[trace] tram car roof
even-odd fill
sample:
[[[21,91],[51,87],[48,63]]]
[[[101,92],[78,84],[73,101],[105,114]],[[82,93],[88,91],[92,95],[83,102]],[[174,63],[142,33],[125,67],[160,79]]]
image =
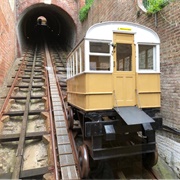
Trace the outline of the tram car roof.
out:
[[[158,43],[159,45],[160,41],[159,37],[156,32],[149,28],[142,25],[130,22],[120,21],[106,21],[108,22],[103,22],[95,24],[88,29],[85,36],[85,39],[93,39],[102,40],[107,40],[111,41],[113,37],[113,33],[111,32],[116,32],[125,33],[134,34],[134,39],[135,43]]]

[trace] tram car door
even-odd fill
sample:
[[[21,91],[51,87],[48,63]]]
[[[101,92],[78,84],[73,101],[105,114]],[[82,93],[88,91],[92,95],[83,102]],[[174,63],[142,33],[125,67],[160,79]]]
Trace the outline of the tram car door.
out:
[[[113,69],[114,89],[114,105],[115,107],[124,106],[134,106],[136,105],[135,94],[135,51],[134,38],[134,34],[114,33],[113,36],[113,49],[114,47],[113,54],[114,52]]]

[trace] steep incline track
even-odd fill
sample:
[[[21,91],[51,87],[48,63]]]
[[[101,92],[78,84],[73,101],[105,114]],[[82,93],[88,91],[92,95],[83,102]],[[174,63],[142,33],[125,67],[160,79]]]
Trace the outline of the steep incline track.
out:
[[[30,48],[25,54],[13,82],[10,86],[10,89],[5,100],[0,112],[0,141],[1,139],[0,148],[0,179],[27,179],[31,178],[36,179],[78,179],[78,175],[69,137],[66,127],[65,118],[62,101],[64,96],[61,91],[58,81],[63,83],[62,88],[65,88],[65,70],[61,70],[61,66],[56,64],[56,70],[54,67],[53,61],[53,56],[56,56],[57,49],[51,50],[50,54],[47,45],[40,44],[35,46],[36,48]],[[61,56],[56,58],[59,64],[63,63],[59,60]],[[60,69],[60,72],[57,76],[56,74]]]

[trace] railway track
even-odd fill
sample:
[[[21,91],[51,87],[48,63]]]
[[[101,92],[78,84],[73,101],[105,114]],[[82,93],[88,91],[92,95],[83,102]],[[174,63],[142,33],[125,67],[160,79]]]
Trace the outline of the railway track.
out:
[[[29,49],[24,55],[22,61],[11,85],[9,85],[10,89],[6,97],[0,112],[0,179],[79,179],[79,170],[81,169],[78,163],[78,154],[74,139],[73,131],[67,129],[67,125],[68,115],[66,109],[67,108],[66,101],[66,56],[62,49],[58,48],[58,46],[54,44],[48,46],[45,42],[45,45],[41,44]],[[133,164],[133,166],[126,168],[118,165],[111,169],[113,166],[105,166],[108,164],[116,164],[112,162],[102,162],[97,166],[95,165],[90,172],[89,179],[107,178],[104,172],[112,172],[112,178],[123,179],[158,179],[156,175],[151,170],[147,170],[143,168],[142,164]]]
[[[78,174],[67,130],[63,108],[62,100],[64,96],[57,81],[65,82],[65,72],[66,71],[60,68],[66,68],[59,61],[60,58],[57,55],[51,48],[51,53],[46,45],[39,44],[34,48],[28,50],[25,54],[14,79],[0,112],[0,129],[1,133],[0,137],[1,141],[0,150],[0,179],[27,179],[31,178],[36,179],[78,179]],[[62,88],[66,88],[64,83]],[[53,69],[55,65],[57,69]],[[54,62],[58,59],[58,62]]]
[[[158,172],[153,170],[153,168],[151,169],[143,166],[141,158],[133,157],[125,157],[127,158],[117,159],[113,159],[105,161],[100,162],[93,167],[93,165],[91,165],[91,169],[88,179],[162,179],[162,177]]]
[[[161,179],[152,169],[148,169],[144,167],[141,163],[134,163],[132,167],[124,168],[119,168],[122,170],[117,171],[115,176],[116,176],[117,179]]]

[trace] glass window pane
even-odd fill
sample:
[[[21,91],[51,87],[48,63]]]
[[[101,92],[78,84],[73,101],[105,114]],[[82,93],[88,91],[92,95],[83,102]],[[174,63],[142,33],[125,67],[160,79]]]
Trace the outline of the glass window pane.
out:
[[[72,71],[73,67],[72,55],[70,58],[70,77],[74,76],[73,75]]]
[[[76,63],[75,54],[73,54],[73,71],[72,69],[73,73],[72,71],[74,77],[75,73],[76,75],[76,70],[75,66],[76,68]]]
[[[117,43],[116,47],[117,53],[116,52],[117,56],[117,71],[131,71],[132,69],[132,64],[131,66],[132,62],[131,63],[132,59],[132,48],[131,44],[125,44]]]
[[[155,46],[151,45],[139,45],[139,69],[147,69],[151,70],[155,69],[153,67],[153,50]]]
[[[90,70],[103,71],[101,70],[106,71],[110,71],[110,57],[108,56],[90,56]]]
[[[97,53],[109,53],[110,51],[110,47],[108,43],[94,42],[90,42],[90,52]]]
[[[78,48],[77,53],[78,65],[78,72],[79,74],[81,70],[80,69],[81,61],[80,52],[80,48]]]

